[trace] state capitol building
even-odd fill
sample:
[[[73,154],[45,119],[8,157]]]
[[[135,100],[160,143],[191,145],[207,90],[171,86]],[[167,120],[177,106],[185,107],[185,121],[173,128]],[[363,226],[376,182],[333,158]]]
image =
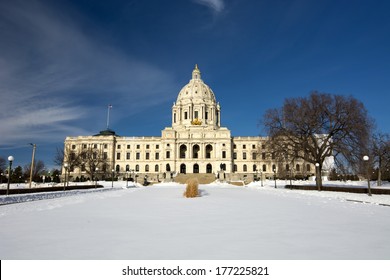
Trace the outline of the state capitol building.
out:
[[[157,182],[173,180],[190,176],[204,177],[208,183],[217,179],[230,182],[239,181],[249,182],[258,179],[272,178],[276,175],[285,178],[291,176],[303,178],[312,175],[315,171],[313,165],[302,161],[288,162],[277,162],[271,151],[267,150],[267,137],[232,137],[229,129],[221,126],[221,108],[211,88],[202,79],[197,64],[192,72],[192,78],[180,91],[172,108],[172,125],[162,130],[161,137],[137,137],[119,136],[113,131],[108,129],[92,136],[86,136],[66,137],[64,150],[65,154],[63,172],[69,159],[87,149],[94,150],[94,158],[103,158],[101,162],[96,161],[95,166],[90,168],[96,168],[95,175],[98,179],[111,178],[112,170],[118,180],[147,178],[148,182]],[[69,180],[92,179],[87,171],[89,167],[84,164],[70,165],[66,168],[69,173]]]

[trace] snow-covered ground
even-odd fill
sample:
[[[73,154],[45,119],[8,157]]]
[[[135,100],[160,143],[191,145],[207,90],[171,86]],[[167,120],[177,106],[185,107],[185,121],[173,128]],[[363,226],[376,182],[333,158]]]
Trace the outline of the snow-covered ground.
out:
[[[16,202],[28,197],[41,200],[0,206],[0,259],[231,259],[390,259],[390,206],[390,195],[374,195],[333,192],[304,191],[283,189],[286,181],[277,181],[278,188],[274,189],[274,181],[266,181],[261,188],[260,182],[241,187],[223,184],[200,185],[201,197],[189,199],[183,197],[184,185],[169,183],[145,187],[140,186],[124,189],[126,182],[114,182],[114,189],[109,182],[99,182],[106,185],[104,189],[60,192],[65,196],[54,197],[50,194],[0,196],[0,205],[6,200]]]

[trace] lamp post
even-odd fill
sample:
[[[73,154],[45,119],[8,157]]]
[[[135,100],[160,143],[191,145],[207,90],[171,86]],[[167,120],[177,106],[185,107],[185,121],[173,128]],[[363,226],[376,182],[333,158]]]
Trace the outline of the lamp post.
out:
[[[64,163],[64,186],[63,190],[65,191],[66,189],[67,175],[68,163]]]
[[[9,195],[10,181],[11,180],[12,164],[14,160],[14,157],[13,156],[9,156],[8,158],[9,164],[8,173],[8,177],[7,190],[6,195]]]
[[[276,168],[273,169],[274,175],[275,188],[277,188],[276,179]]]
[[[320,187],[318,175],[320,175],[319,172],[319,163],[317,163],[315,164],[316,170],[316,184],[319,192],[320,190],[321,192],[321,188]]]
[[[370,182],[369,164],[369,158],[366,154],[364,157],[363,155],[363,159],[366,163],[366,167],[367,181],[368,191],[368,195],[370,196],[372,195],[371,191]]]
[[[32,159],[31,163],[29,184],[29,188],[31,188],[32,182],[33,172],[34,166],[35,152],[36,148],[36,144],[30,143],[29,143],[33,148],[32,155]]]
[[[98,181],[97,174],[99,169],[98,168],[97,166],[95,169],[95,188],[97,188],[97,179]]]
[[[113,189],[114,179],[114,174],[115,170],[114,169],[110,170],[112,171],[112,187]]]
[[[129,173],[129,171],[126,171],[126,189],[128,187]]]
[[[263,188],[263,175],[262,171],[260,171],[261,185]]]

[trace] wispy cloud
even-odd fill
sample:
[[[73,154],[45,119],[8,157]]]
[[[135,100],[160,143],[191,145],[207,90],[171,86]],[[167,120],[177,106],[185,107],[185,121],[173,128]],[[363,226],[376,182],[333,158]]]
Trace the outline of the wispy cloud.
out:
[[[195,2],[199,4],[204,5],[210,8],[214,11],[218,13],[222,11],[224,8],[225,7],[224,2],[223,0],[192,0]]]
[[[26,141],[62,139],[67,135],[88,134],[88,126],[80,124],[91,123],[96,116],[96,108],[113,99],[118,100],[123,104],[128,104],[122,113],[125,118],[130,111],[139,110],[156,103],[166,101],[173,83],[170,75],[151,64],[134,58],[120,50],[105,43],[103,39],[89,34],[79,25],[76,14],[67,13],[38,1],[15,1],[0,1],[0,98],[0,145],[8,145]]]

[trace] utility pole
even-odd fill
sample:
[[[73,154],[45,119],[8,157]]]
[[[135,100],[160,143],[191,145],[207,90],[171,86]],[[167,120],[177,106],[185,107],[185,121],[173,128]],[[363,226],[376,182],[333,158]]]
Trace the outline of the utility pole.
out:
[[[30,177],[29,184],[29,188],[31,188],[32,182],[33,172],[34,164],[35,156],[36,144],[31,143],[29,144],[33,146],[32,159],[30,171]]]

